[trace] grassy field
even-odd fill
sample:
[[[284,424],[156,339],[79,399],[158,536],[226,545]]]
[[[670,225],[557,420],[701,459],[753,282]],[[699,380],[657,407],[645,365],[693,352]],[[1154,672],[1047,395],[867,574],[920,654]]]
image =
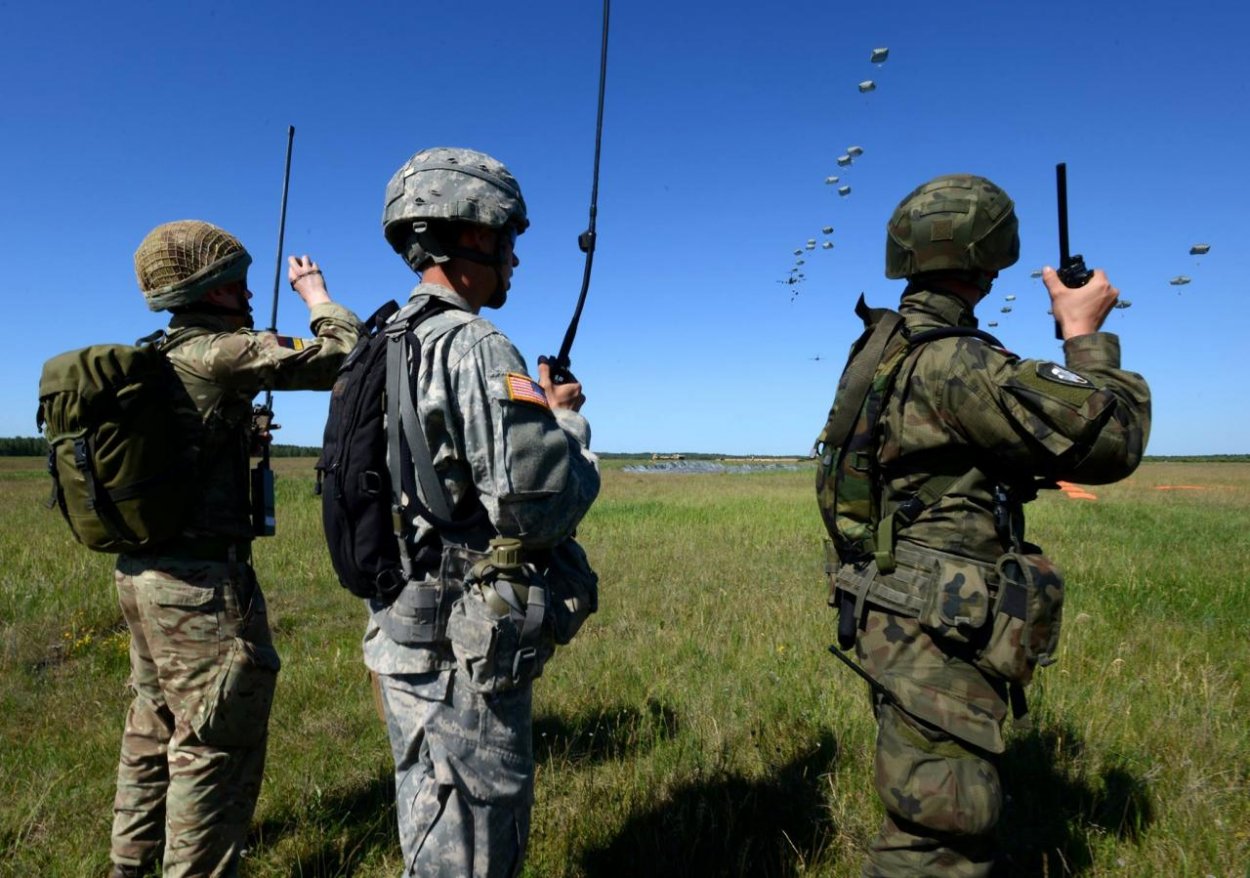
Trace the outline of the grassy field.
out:
[[[536,683],[537,798],[526,876],[856,876],[861,855],[881,816],[870,785],[874,729],[863,685],[825,653],[836,623],[824,602],[819,522],[809,471],[681,476],[623,473],[617,460],[605,468],[603,493],[578,534],[601,574],[601,611]],[[1149,463],[1123,484],[1093,488],[1094,503],[1049,492],[1031,507],[1030,533],[1061,565],[1069,584],[1061,658],[1031,689],[1032,728],[1012,731],[1005,770],[1013,798],[1001,831],[1016,874],[1030,876],[1250,876],[1250,561],[1250,464]],[[80,878],[105,874],[117,748],[126,703],[127,637],[110,583],[111,559],[76,547],[58,515],[40,506],[49,486],[38,459],[0,459],[0,875]],[[324,551],[310,461],[279,460],[279,537],[258,544],[257,563],[284,663],[272,724],[268,768],[244,871],[246,876],[394,876],[400,871],[389,751],[360,659],[361,606],[335,583]]]

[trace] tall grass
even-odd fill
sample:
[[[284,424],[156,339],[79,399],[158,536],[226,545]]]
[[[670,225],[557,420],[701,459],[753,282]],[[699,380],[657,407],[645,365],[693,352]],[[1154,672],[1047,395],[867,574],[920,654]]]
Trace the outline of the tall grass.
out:
[[[578,534],[601,574],[601,610],[536,682],[537,795],[527,876],[853,875],[881,816],[870,784],[874,729],[863,685],[826,655],[836,621],[824,604],[818,517],[809,473],[653,475],[605,469],[603,494]],[[1249,464],[1149,464],[1124,484],[1095,487],[1096,503],[1049,493],[1033,504],[1029,533],[1061,564],[1069,584],[1061,660],[1030,689],[1032,726],[1012,732],[1004,769],[1013,798],[1001,831],[1016,875],[1245,876],[1250,858],[1250,728],[1247,724]],[[110,559],[75,547],[56,514],[38,506],[47,489],[31,462],[3,461],[0,467],[0,644],[0,875],[77,878],[105,873],[116,751],[126,701],[126,638],[111,586]],[[257,563],[284,663],[272,725],[269,764],[245,868],[247,876],[392,876],[400,871],[387,743],[359,657],[363,610],[335,583],[324,551],[309,461],[279,461],[279,536],[257,544]],[[1156,490],[1158,485],[1195,485],[1203,489]]]

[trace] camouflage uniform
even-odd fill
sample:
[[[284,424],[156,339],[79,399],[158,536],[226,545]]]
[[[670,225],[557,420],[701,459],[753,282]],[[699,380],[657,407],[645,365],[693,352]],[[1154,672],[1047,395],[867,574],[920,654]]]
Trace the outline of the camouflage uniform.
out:
[[[528,836],[534,772],[531,738],[531,677],[494,692],[476,685],[455,660],[451,642],[424,642],[411,625],[417,588],[439,579],[441,561],[434,556],[390,606],[373,602],[363,646],[366,665],[378,675],[396,768],[398,822],[406,876],[509,876],[519,874]],[[455,306],[423,321],[417,329],[421,352],[415,396],[433,460],[452,507],[461,518],[480,504],[487,515],[455,536],[456,544],[481,551],[496,533],[520,538],[528,551],[551,546],[571,534],[599,492],[598,459],[589,451],[590,429],[584,417],[569,409],[551,409],[539,399],[521,399],[509,392],[509,376],[525,376],[525,363],[515,347],[489,321],[472,314],[466,301],[450,289],[423,283],[412,292],[412,303],[432,295]],[[437,543],[437,535],[425,520],[417,516],[415,545]],[[462,567],[443,578],[453,586],[464,581]]]
[[[250,566],[249,452],[252,440],[252,397],[261,389],[326,389],[361,332],[359,321],[343,307],[328,302],[312,308],[311,323],[316,339],[292,339],[232,327],[226,318],[204,313],[177,313],[163,346],[204,419],[199,496],[183,535],[150,553],[119,556],[115,576],[122,611],[131,632],[131,686],[136,691],[125,721],[114,809],[111,854],[118,875],[139,874],[162,858],[165,878],[237,875],[239,858],[262,779],[269,711],[280,661],[271,643],[265,600]]]
[[[1149,390],[1140,375],[1121,370],[1118,337],[1100,332],[1071,339],[1063,344],[1068,374],[1043,361],[1020,359],[977,339],[949,338],[927,344],[905,362],[890,402],[881,417],[882,443],[879,457],[887,498],[909,497],[934,470],[968,473],[899,536],[899,566],[906,568],[907,549],[913,546],[991,565],[1007,548],[995,523],[995,486],[1034,475],[1105,483],[1126,476],[1139,462],[1149,427]],[[1007,684],[994,674],[983,672],[960,645],[932,636],[915,618],[872,608],[858,637],[857,652],[866,670],[900,698],[906,713],[875,698],[879,726],[875,784],[888,813],[872,849],[865,875],[988,875],[994,853],[990,835],[1000,815],[1003,799],[995,757],[1004,751],[1002,727],[1008,708]],[[916,291],[905,296],[899,309],[912,332],[945,326],[976,326],[968,305],[945,293]]]
[[[1150,428],[1149,390],[1141,376],[1120,369],[1119,340],[1112,333],[1094,332],[1064,342],[1065,365],[1019,358],[977,337],[945,337],[916,346],[905,356],[878,420],[875,455],[883,520],[931,485],[949,484],[894,534],[895,570],[882,574],[875,558],[841,563],[834,583],[848,592],[865,583],[854,644],[861,666],[884,689],[872,692],[878,731],[874,782],[887,814],[864,865],[865,876],[986,876],[995,863],[993,834],[1005,801],[996,763],[1005,749],[1002,729],[1013,694],[1020,695],[1034,668],[1024,657],[1030,644],[1003,624],[1004,574],[995,562],[1013,550],[1028,554],[1039,582],[1055,602],[1054,637],[1063,581],[1037,548],[1023,543],[1023,503],[1002,501],[1004,489],[1027,495],[1037,477],[1103,483],[1122,479],[1138,466]],[[890,223],[886,276],[911,278],[898,309],[912,337],[927,330],[978,325],[967,298],[943,287],[941,271],[987,290],[996,270],[1016,262],[1019,246],[1012,203],[1001,190],[981,178],[961,176],[933,180],[903,200]]]

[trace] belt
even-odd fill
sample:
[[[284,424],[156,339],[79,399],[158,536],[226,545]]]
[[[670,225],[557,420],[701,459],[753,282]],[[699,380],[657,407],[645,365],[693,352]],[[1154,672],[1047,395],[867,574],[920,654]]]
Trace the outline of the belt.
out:
[[[200,538],[180,537],[159,544],[146,551],[131,554],[145,556],[187,558],[200,561],[227,563],[248,563],[251,558],[251,542],[221,537],[206,537]]]

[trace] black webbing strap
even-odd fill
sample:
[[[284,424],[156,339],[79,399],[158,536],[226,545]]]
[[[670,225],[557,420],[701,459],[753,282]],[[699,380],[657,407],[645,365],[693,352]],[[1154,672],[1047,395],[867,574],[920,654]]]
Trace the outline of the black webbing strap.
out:
[[[73,446],[75,466],[83,476],[88,496],[88,508],[94,512],[111,537],[119,541],[138,542],[138,538],[123,521],[108,491],[100,486],[91,461],[92,449],[89,438],[84,436],[73,440]]]

